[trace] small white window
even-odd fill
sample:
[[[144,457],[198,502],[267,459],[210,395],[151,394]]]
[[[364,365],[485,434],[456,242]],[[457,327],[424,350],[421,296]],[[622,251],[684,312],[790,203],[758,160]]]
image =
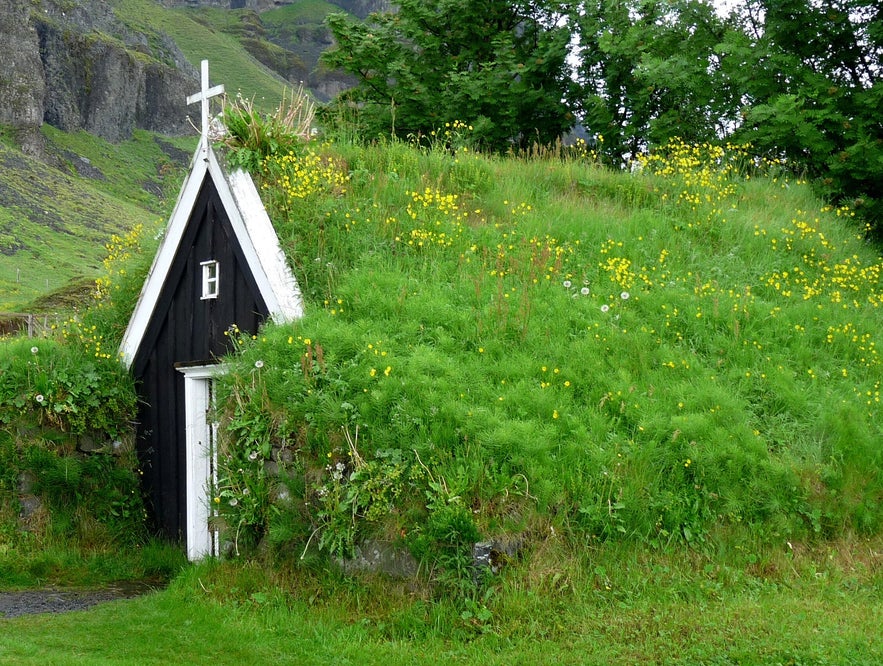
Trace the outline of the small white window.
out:
[[[202,272],[202,300],[218,298],[219,290],[219,263],[214,260],[201,262]]]

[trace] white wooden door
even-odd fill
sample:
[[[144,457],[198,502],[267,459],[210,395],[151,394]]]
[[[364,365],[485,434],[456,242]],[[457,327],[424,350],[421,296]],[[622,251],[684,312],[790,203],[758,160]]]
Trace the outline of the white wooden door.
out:
[[[186,513],[186,550],[188,559],[194,561],[218,554],[218,532],[211,524],[216,512],[211,501],[211,489],[215,487],[217,479],[217,454],[216,445],[217,425],[211,418],[213,405],[213,378],[220,370],[218,365],[179,368],[185,379]]]

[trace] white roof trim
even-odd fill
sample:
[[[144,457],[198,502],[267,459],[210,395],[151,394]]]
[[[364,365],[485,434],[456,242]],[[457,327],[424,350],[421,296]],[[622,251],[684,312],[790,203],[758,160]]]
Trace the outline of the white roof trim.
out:
[[[240,169],[226,177],[207,139],[203,137],[195,152],[189,173],[185,180],[161,242],[124,335],[120,348],[121,359],[127,368],[131,366],[154,312],[167,276],[178,250],[206,173],[212,178],[235,234],[272,319],[277,322],[291,321],[303,316],[303,300],[296,280],[287,262],[274,229],[251,177]]]

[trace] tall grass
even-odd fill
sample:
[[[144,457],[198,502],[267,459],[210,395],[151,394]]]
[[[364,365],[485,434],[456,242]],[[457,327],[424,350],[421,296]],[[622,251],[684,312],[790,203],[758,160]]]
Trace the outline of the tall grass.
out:
[[[442,572],[458,566],[446,548],[474,530],[485,538],[514,538],[535,547],[551,534],[562,535],[577,547],[622,540],[660,549],[680,543],[706,551],[746,539],[769,545],[878,532],[883,525],[879,334],[881,260],[845,209],[829,210],[774,164],[757,165],[746,147],[671,146],[625,173],[613,173],[584,158],[506,159],[478,155],[440,140],[427,148],[395,142],[381,145],[325,145],[267,167],[263,190],[309,302],[306,318],[292,325],[268,327],[257,339],[246,339],[226,381],[229,465],[219,484],[228,521],[252,526],[254,539],[270,534],[279,553],[300,553],[315,543],[338,555],[367,535],[395,536]],[[260,510],[238,493],[252,476],[264,478],[267,459],[280,460],[309,510],[275,530],[272,516],[291,515],[286,504],[266,496]],[[260,438],[244,435],[259,424]]]

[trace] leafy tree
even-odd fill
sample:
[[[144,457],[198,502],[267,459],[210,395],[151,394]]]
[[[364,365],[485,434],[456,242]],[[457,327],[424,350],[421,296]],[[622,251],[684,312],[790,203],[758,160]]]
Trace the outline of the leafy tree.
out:
[[[720,46],[743,64],[726,72],[744,96],[744,121],[733,136],[804,169],[830,198],[852,202],[879,231],[883,231],[883,123],[879,121],[883,90],[883,7],[875,0],[745,0],[732,14],[743,27],[742,35],[733,34]]]
[[[883,125],[878,118],[883,95],[883,7],[878,0],[738,0],[726,18],[719,15],[709,0],[584,0],[571,15],[578,46],[580,92],[577,109],[591,131],[605,135],[604,150],[617,160],[627,159],[639,151],[677,136],[689,141],[726,140],[747,141],[766,156],[783,158],[792,168],[810,175],[828,197],[852,203],[883,232]]]
[[[471,125],[474,141],[492,150],[554,141],[574,123],[565,101],[571,83],[567,69],[569,33],[553,0],[399,0],[396,11],[372,14],[365,23],[355,22],[343,14],[332,14],[326,20],[337,44],[322,56],[325,64],[354,74],[360,83],[344,95],[342,101],[356,103],[368,134],[429,135],[433,130],[458,120]]]
[[[719,138],[738,118],[739,93],[721,73],[721,54],[715,49],[726,33],[727,25],[710,3],[697,0],[585,0],[572,15],[572,24],[578,47],[577,75],[582,90],[575,103],[589,130],[604,136],[604,151],[616,161],[628,159],[651,145],[663,143],[675,135],[701,142]]]

